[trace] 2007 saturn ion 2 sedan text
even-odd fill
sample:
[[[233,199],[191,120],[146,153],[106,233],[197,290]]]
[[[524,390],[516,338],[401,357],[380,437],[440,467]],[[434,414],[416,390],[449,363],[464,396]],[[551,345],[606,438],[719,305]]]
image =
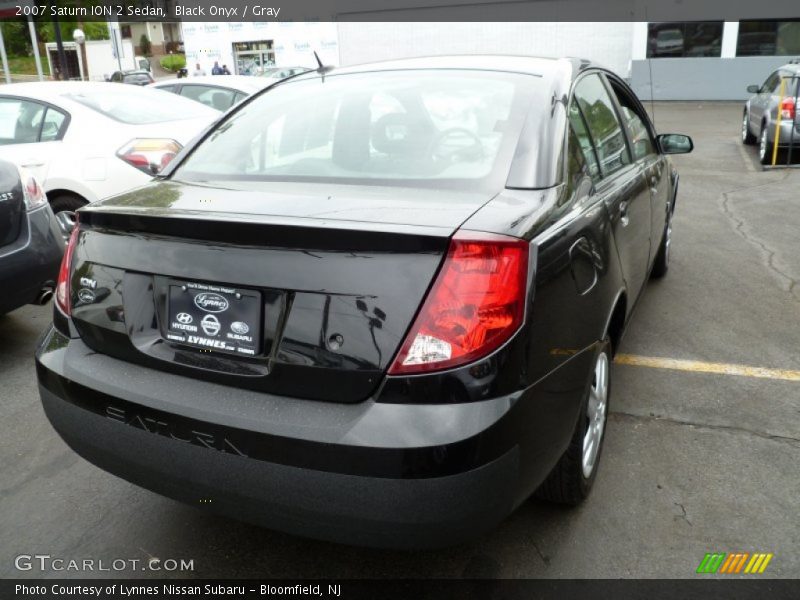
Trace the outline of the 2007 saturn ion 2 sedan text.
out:
[[[648,277],[667,272],[678,176],[666,154],[691,151],[691,139],[678,134],[657,136],[640,102],[618,77],[585,61],[472,56],[411,60],[305,73],[246,99],[182,153],[148,186],[81,209],[58,279],[54,323],[36,351],[43,407],[53,426],[76,452],[105,470],[164,495],[204,507],[278,530],[355,544],[404,547],[451,544],[487,531],[533,494],[572,505],[586,498],[597,474],[609,405],[610,361]]]

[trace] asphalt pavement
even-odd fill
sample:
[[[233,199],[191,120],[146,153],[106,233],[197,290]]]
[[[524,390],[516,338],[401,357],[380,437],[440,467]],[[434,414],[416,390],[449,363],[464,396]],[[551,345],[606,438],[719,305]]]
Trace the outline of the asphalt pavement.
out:
[[[230,578],[381,577],[692,577],[706,552],[767,552],[775,555],[762,577],[796,577],[800,572],[800,385],[790,374],[800,372],[800,170],[761,171],[753,148],[740,145],[741,105],[733,103],[656,103],[656,125],[661,132],[680,132],[694,136],[695,153],[674,158],[681,175],[670,270],[665,279],[650,284],[637,309],[620,351],[629,356],[654,358],[656,366],[614,365],[610,421],[595,489],[586,503],[573,510],[530,500],[492,532],[475,542],[442,550],[415,552],[376,551],[305,540],[208,514],[141,489],[96,468],[73,454],[50,427],[39,403],[32,355],[36,340],[50,320],[52,307],[26,307],[0,318],[0,564],[0,577],[181,576]],[[38,553],[70,559],[192,559],[192,572],[73,572],[15,568],[15,556]],[[771,369],[736,369],[748,375],[709,373],[708,363]],[[660,368],[671,364],[662,359],[681,359],[681,369]]]

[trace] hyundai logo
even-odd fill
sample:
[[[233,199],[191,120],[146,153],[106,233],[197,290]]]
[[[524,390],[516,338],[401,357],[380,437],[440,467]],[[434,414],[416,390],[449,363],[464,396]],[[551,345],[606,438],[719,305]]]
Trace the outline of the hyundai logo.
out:
[[[225,311],[229,308],[229,303],[227,299],[219,294],[207,292],[198,293],[194,298],[194,304],[199,308],[204,311],[212,313],[220,313]]]
[[[190,324],[193,322],[193,318],[190,314],[183,312],[176,314],[176,319],[179,323],[184,324]]]

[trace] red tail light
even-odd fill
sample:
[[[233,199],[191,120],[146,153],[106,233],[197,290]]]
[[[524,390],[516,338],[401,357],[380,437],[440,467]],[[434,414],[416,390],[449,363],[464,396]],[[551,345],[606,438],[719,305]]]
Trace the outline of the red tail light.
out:
[[[788,97],[783,99],[780,106],[781,114],[782,119],[794,120],[795,116],[795,101],[793,97]]]
[[[67,316],[71,316],[70,287],[70,280],[72,260],[74,249],[77,244],[79,229],[77,223],[72,232],[64,253],[60,267],[56,289],[56,304]]]
[[[511,237],[473,232],[459,232],[452,238],[445,262],[399,352],[389,370],[390,375],[400,375],[420,373],[451,368],[474,361],[491,353],[508,340],[520,327],[524,319],[527,284],[529,246],[527,242]]]

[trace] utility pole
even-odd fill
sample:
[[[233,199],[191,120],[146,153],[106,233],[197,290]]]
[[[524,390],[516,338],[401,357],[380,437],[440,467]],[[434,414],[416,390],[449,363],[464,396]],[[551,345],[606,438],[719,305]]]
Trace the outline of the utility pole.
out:
[[[52,22],[53,20],[54,31],[58,53],[59,73],[58,80],[67,80],[68,78],[66,54],[64,49],[62,36],[57,15],[53,15]]]
[[[43,81],[44,79],[38,44],[38,40],[34,24],[33,18],[28,15],[28,24],[29,30],[36,66],[39,81]]]

